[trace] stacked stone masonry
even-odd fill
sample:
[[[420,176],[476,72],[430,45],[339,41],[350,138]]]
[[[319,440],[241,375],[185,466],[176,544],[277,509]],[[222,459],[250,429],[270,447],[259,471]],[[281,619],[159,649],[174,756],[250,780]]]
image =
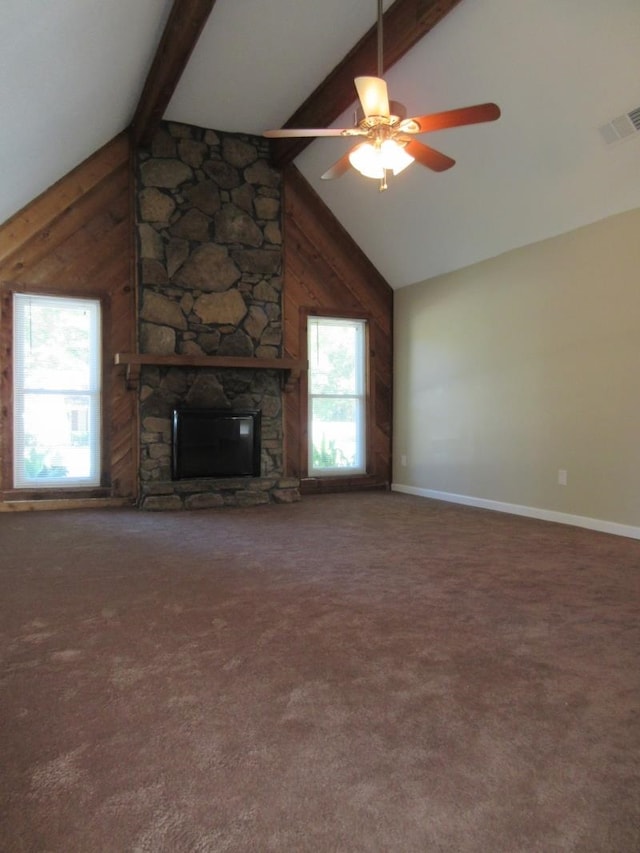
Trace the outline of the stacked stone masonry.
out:
[[[273,358],[282,357],[282,290],[281,175],[269,165],[268,143],[261,138],[213,131],[166,122],[155,135],[150,150],[138,153],[139,352],[160,355],[205,355]],[[270,370],[143,367],[140,394],[140,506],[150,509],[230,505],[299,499],[298,480],[283,478],[283,418],[279,372]],[[262,410],[261,478],[171,482],[171,413],[175,406]]]

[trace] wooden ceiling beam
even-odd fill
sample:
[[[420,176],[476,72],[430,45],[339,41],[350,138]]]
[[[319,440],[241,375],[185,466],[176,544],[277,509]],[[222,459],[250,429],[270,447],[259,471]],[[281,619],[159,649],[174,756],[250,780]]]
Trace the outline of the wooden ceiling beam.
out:
[[[377,75],[377,25],[374,25],[287,121],[283,126],[291,128],[322,128],[330,126],[356,99],[354,77],[362,75]],[[401,58],[462,0],[396,0],[383,15],[383,71],[387,70]],[[287,165],[312,142],[314,138],[289,138],[271,141],[272,159],[275,166],[282,168]]]
[[[144,86],[131,126],[131,137],[134,145],[148,145],[163,116],[201,33],[215,4],[215,0],[175,0]]]

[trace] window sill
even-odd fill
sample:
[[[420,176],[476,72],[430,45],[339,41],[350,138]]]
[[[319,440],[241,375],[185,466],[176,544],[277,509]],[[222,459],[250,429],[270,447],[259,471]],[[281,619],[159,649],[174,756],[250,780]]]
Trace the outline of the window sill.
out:
[[[0,501],[0,512],[33,511],[72,509],[110,508],[115,507],[133,506],[135,502],[133,498],[116,498],[110,497],[107,490],[100,490],[106,492],[105,496],[75,494],[63,497],[48,495],[34,498],[30,495],[21,495],[19,491],[5,492]]]
[[[300,491],[302,495],[318,494],[347,491],[357,491],[371,489],[389,489],[389,482],[372,475],[354,475],[342,476],[305,477],[300,480]]]

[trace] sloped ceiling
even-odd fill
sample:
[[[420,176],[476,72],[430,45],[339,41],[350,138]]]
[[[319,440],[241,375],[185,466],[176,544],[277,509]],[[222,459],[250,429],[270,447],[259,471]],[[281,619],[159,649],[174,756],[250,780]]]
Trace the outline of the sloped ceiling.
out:
[[[0,223],[4,221],[123,130],[131,121],[149,67],[171,6],[170,0],[0,0]]]
[[[404,286],[640,205],[640,135],[607,147],[597,128],[640,104],[640,2],[631,0],[463,0],[386,75],[391,97],[404,103],[410,114],[421,114],[491,100],[499,103],[503,115],[498,122],[425,135],[422,139],[458,160],[454,168],[438,175],[415,164],[378,192],[377,183],[350,172],[338,181],[321,182],[318,177],[349,148],[346,139],[318,139],[295,160],[298,167],[394,288]],[[171,6],[170,0],[4,0],[0,6],[0,170],[0,223],[122,130],[130,123]],[[256,133],[281,126],[375,21],[376,0],[242,0],[218,0],[164,116],[168,119],[223,130]],[[350,110],[335,126],[351,125]]]

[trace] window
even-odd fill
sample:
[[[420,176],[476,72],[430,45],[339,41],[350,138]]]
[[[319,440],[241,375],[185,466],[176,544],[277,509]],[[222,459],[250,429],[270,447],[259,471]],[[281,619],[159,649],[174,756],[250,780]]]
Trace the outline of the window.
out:
[[[363,474],[366,470],[366,321],[341,318],[308,317],[309,392],[309,449],[308,470],[310,476]]]
[[[14,488],[40,488],[94,486],[100,484],[101,364],[100,323],[100,303],[96,300],[14,294]]]

